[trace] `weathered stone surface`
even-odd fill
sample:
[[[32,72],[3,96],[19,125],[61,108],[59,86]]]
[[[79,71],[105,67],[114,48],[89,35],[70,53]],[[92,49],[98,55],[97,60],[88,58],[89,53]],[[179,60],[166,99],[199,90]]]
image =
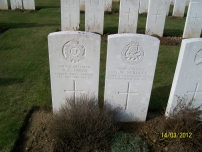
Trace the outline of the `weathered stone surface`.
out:
[[[158,53],[160,41],[156,38],[151,36],[138,34],[126,33],[128,34],[116,34],[108,36],[107,59],[106,67],[105,88],[104,97],[105,101],[115,106],[119,105],[124,110],[119,112],[117,121],[127,122],[134,121],[138,119],[141,121],[145,121],[147,113],[150,97],[153,81],[156,64]]]
[[[137,28],[138,16],[139,0],[121,0],[120,5],[119,18],[119,22],[118,33],[136,33]]]
[[[101,34],[103,34],[104,22],[104,9],[105,1],[103,0],[85,0],[85,31],[89,32],[93,32]]]
[[[8,4],[7,0],[1,0],[0,3],[0,10],[7,10],[8,8]]]
[[[177,99],[178,95],[181,99],[183,97],[188,100],[187,101],[185,100],[186,104],[188,104],[192,99],[193,101],[192,103],[194,107],[199,107],[202,103],[202,38],[192,38],[190,39],[184,39],[182,42],[178,60],[171,90],[170,94],[166,111],[166,116],[171,116],[169,115],[173,114],[173,110],[179,102]]]
[[[186,0],[175,0],[173,11],[173,12],[172,16],[179,17],[183,17],[184,15],[186,3]]]
[[[51,85],[52,97],[52,102],[53,110],[57,111],[64,102],[66,98],[70,97],[74,97],[76,100],[78,96],[85,95],[98,97],[99,72],[100,54],[100,47],[101,39],[100,35],[86,32],[74,31],[63,31],[61,32],[50,33],[48,37],[49,58],[50,70]]]
[[[26,10],[35,10],[35,0],[23,0],[23,8]]]
[[[202,24],[202,3],[199,3],[191,2],[189,5],[188,11],[185,24],[183,35],[183,38],[199,38],[201,34]]]
[[[153,35],[153,34],[157,35],[161,37],[163,36],[163,33],[165,22],[167,10],[167,8],[169,4],[167,0],[150,0],[148,13],[147,18],[146,27],[146,31],[145,33],[149,35]]]
[[[140,14],[143,13],[147,13],[148,12],[148,8],[149,0],[140,0],[139,8],[139,12]]]
[[[80,19],[80,5],[79,0],[61,0],[61,29],[62,31],[75,30],[75,31],[79,29]]]
[[[80,0],[80,9],[81,11],[85,11],[85,0]]]
[[[112,0],[105,0],[105,6],[104,10],[110,12],[112,9]]]
[[[18,9],[23,9],[22,0],[10,0],[11,6],[12,11],[13,10]]]

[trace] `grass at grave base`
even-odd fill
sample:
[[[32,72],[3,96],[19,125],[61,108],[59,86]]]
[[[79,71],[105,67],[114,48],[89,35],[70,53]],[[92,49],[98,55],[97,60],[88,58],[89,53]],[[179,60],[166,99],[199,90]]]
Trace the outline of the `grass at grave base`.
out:
[[[9,28],[6,32],[0,35],[0,151],[3,152],[11,151],[14,144],[18,137],[19,131],[23,123],[24,119],[33,106],[51,107],[51,99],[50,80],[49,69],[48,48],[47,37],[49,33],[54,32],[59,29],[61,29],[60,22],[60,0],[42,0],[44,1],[36,0],[36,12],[15,12],[11,11],[5,12],[0,12],[0,28]],[[166,105],[170,90],[174,73],[180,46],[161,46],[160,48],[154,83],[151,97],[150,108],[163,109]],[[165,30],[165,35],[177,36],[181,36],[184,26],[185,19],[169,17],[166,21]],[[99,91],[99,99],[102,105],[104,97],[104,87],[107,43],[102,41],[101,49]],[[118,30],[118,21],[119,17],[118,10],[119,6],[117,4],[112,6],[115,7],[115,13],[105,13],[105,24],[104,33],[116,34]],[[146,21],[146,14],[142,15],[139,15],[139,19],[137,33],[144,33]],[[80,30],[84,30],[85,20],[85,14],[81,12],[81,21]]]

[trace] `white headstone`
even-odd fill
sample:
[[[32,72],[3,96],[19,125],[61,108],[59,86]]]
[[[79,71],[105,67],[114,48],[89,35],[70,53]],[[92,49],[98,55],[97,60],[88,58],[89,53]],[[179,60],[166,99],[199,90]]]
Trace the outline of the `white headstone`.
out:
[[[141,121],[145,121],[147,113],[150,97],[153,81],[160,42],[157,38],[151,36],[139,34],[126,33],[124,34],[116,34],[108,36],[107,59],[106,67],[105,88],[104,97],[105,101],[115,106],[119,105],[125,111],[118,113],[118,121],[126,122],[133,121],[137,119]]]
[[[166,16],[168,4],[168,1],[166,0],[150,0],[149,4],[149,8],[147,17],[146,26],[146,32],[145,32],[146,34],[151,35],[155,34],[161,37],[163,36],[163,32],[165,23]]]
[[[23,9],[22,0],[10,0],[11,6],[12,11],[13,10],[18,9]]]
[[[103,10],[110,12],[112,9],[112,0],[105,0],[105,9]]]
[[[80,96],[85,94],[86,95],[98,97],[99,70],[100,56],[100,49],[101,37],[100,35],[86,32],[74,31],[62,31],[60,32],[50,33],[48,36],[49,58],[50,70],[51,83],[52,101],[53,110],[56,111],[60,108],[61,104],[64,104],[65,98],[72,97],[76,100]]]
[[[139,7],[139,11],[140,15],[142,13],[147,13],[148,12],[148,8],[149,0],[140,0]]]
[[[7,0],[1,0],[0,3],[0,10],[7,10],[8,8],[8,4]]]
[[[177,96],[187,98],[187,105],[193,98],[193,102],[192,104],[196,107],[200,106],[202,103],[202,38],[192,38],[190,39],[186,39],[182,40],[182,42],[178,60],[176,69],[171,90],[167,107],[166,112],[166,116],[168,116],[172,114],[174,109],[178,103],[177,98]]]
[[[199,3],[191,2],[189,5],[188,11],[185,24],[183,35],[183,38],[199,38],[201,34],[202,26],[202,3]]]
[[[75,30],[75,31],[79,29],[80,19],[80,5],[79,0],[61,0],[61,29],[62,31]]]
[[[23,8],[26,10],[35,10],[35,0],[23,0]]]
[[[171,0],[166,0],[168,1],[167,8],[167,15],[166,13],[167,17],[169,14],[171,2]]]
[[[120,5],[119,18],[119,22],[118,33],[136,33],[138,18],[138,16],[139,0],[121,0]]]
[[[104,11],[105,1],[103,0],[85,0],[85,31],[89,32],[93,32],[101,34],[103,34],[104,22]]]
[[[184,15],[186,3],[186,0],[175,0],[173,11],[173,12],[172,16],[179,17],[183,17]]]
[[[80,9],[81,11],[85,11],[85,0],[80,0]]]

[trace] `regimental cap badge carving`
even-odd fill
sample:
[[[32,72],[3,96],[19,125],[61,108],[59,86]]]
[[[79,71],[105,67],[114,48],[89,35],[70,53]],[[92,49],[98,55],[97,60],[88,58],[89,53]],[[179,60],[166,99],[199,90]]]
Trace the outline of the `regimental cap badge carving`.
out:
[[[99,0],[90,0],[90,2],[91,6],[96,7],[99,5]]]
[[[74,4],[75,0],[66,0],[66,4],[72,6]]]
[[[131,41],[129,44],[124,47],[121,53],[122,60],[126,63],[133,65],[140,63],[143,60],[144,56],[144,52],[142,48],[139,43],[140,42]]]
[[[79,44],[79,41],[73,40],[71,40],[64,44],[62,51],[62,53],[65,59],[73,63],[77,63],[84,59],[86,55],[85,47],[83,45]]]
[[[194,60],[197,67],[198,67],[202,68],[202,49],[200,50],[199,50],[195,56],[195,60]]]

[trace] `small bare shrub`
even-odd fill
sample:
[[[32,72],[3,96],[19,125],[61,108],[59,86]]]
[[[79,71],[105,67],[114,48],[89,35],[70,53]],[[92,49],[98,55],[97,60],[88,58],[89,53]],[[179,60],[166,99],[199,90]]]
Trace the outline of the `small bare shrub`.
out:
[[[89,98],[85,96],[76,99],[76,104],[73,98],[66,100],[66,104],[59,110],[59,112],[54,114],[54,117],[50,128],[52,136],[54,140],[54,147],[55,151],[66,151],[70,152],[72,151],[76,152],[79,151],[86,152],[102,150],[104,151],[110,147],[111,140],[112,140],[118,128],[118,126],[114,121],[115,114],[117,109],[112,109],[109,105],[105,105],[100,109],[95,98]]]
[[[202,142],[202,122],[200,121],[199,120],[202,113],[202,110],[200,110],[201,106],[196,107],[193,105],[194,99],[189,102],[187,102],[188,98],[185,96],[183,97],[178,97],[178,103],[176,107],[174,108],[173,113],[165,122],[165,132],[166,132],[170,133],[170,137],[166,138],[164,138],[164,141],[172,145],[183,145],[180,147],[182,147],[184,151],[194,151],[198,152],[201,151],[202,147],[201,140]],[[190,147],[194,147],[191,150]]]
[[[137,135],[135,136],[134,134],[130,133],[118,132],[115,137],[112,141],[112,143],[111,148],[112,152],[147,152],[149,151],[147,145],[142,139],[141,137]]]

